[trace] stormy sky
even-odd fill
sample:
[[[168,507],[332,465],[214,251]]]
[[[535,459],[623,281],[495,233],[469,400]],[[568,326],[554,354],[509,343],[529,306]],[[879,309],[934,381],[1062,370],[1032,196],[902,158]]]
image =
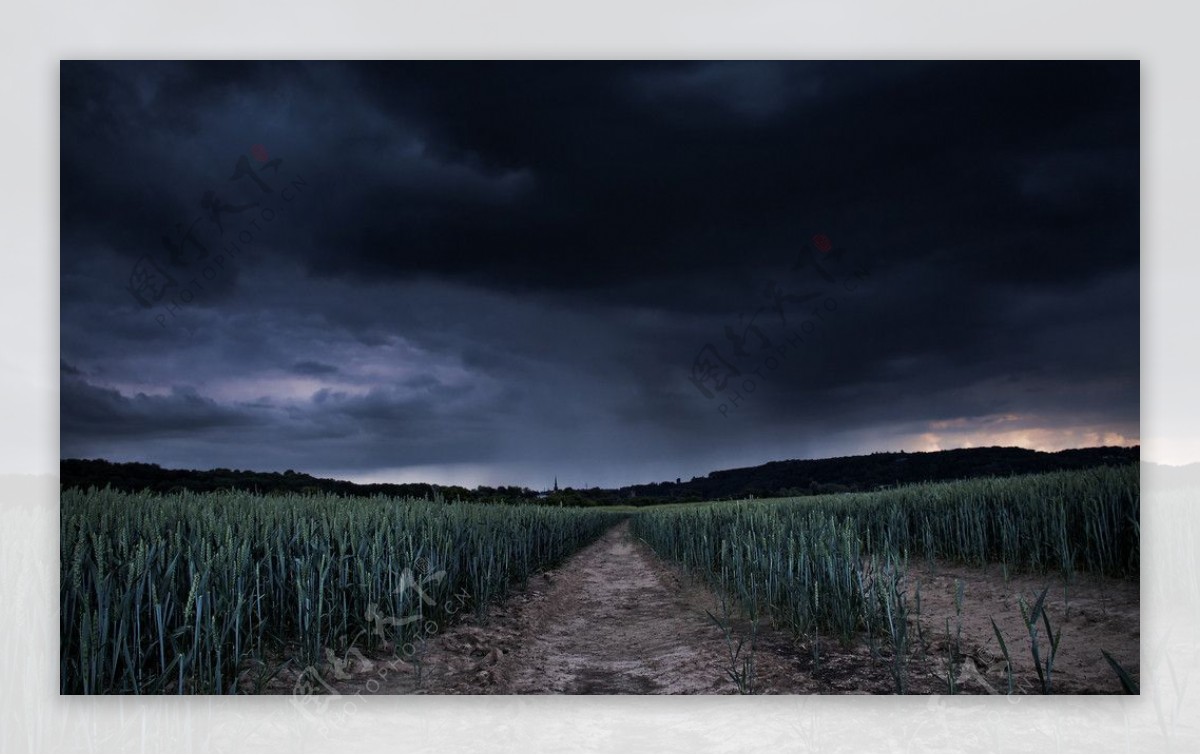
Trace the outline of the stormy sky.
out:
[[[464,484],[610,485],[671,479],[779,459],[994,445],[1046,449],[1139,442],[1139,71],[1137,62],[403,62],[397,63],[63,62],[61,74],[61,455],[193,468],[288,469],[361,481],[421,481]]]

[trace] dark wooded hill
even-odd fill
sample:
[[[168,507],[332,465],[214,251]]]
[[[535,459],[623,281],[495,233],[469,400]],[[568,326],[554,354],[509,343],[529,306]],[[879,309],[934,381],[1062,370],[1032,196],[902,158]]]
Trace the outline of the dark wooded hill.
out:
[[[871,490],[894,485],[989,476],[1002,476],[1138,462],[1140,447],[1102,447],[1066,450],[1050,453],[1012,447],[992,447],[915,453],[889,452],[826,459],[775,461],[752,467],[715,471],[702,477],[610,489],[596,488],[541,492],[517,486],[468,488],[427,484],[363,484],[317,477],[289,470],[283,473],[225,469],[195,470],[164,469],[154,464],[65,459],[60,463],[62,488],[107,487],[131,492],[149,490],[157,492],[239,490],[268,494],[325,492],[351,496],[387,495],[425,497],[437,500],[504,502],[539,501],[552,504],[581,505],[625,504],[640,505],[748,497],[793,496]]]

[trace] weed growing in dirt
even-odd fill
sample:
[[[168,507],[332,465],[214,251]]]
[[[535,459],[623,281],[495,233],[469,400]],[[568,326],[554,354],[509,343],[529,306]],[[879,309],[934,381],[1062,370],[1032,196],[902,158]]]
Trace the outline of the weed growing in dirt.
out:
[[[755,683],[755,667],[754,656],[758,636],[759,620],[757,616],[751,617],[749,642],[742,636],[735,637],[733,622],[729,608],[729,601],[725,594],[721,593],[719,600],[721,615],[717,616],[712,612],[706,610],[706,614],[713,623],[722,630],[727,650],[729,667],[726,673],[734,683],[740,695],[754,695]]]
[[[1049,588],[1042,591],[1031,608],[1023,597],[1018,598],[1022,617],[1029,635],[1031,651],[1042,694],[1051,694],[1053,667],[1061,640],[1061,629],[1057,634],[1052,631],[1049,617],[1044,604]],[[1043,660],[1038,637],[1039,633],[1038,622],[1039,617],[1043,620],[1047,636],[1048,646],[1046,655]]]
[[[1113,670],[1117,675],[1125,694],[1140,695],[1140,690],[1139,686],[1129,673],[1105,650],[1101,650],[1103,656]]]

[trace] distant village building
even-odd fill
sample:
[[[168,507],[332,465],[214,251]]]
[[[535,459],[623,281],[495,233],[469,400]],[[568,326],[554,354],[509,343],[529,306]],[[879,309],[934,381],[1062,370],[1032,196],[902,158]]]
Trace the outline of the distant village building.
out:
[[[544,491],[538,494],[537,497],[539,499],[545,499],[549,497],[551,492],[555,493],[559,493],[559,488],[556,475],[554,481],[553,487],[552,491]]]

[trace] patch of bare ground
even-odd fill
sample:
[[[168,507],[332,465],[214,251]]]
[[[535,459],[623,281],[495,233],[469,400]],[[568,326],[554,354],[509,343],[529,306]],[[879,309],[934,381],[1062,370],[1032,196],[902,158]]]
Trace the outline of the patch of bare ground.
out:
[[[1140,638],[1139,582],[1077,573],[1069,582],[1061,576],[1020,573],[1006,576],[1002,566],[971,567],[911,563],[906,576],[911,611],[916,585],[920,584],[921,602],[920,626],[931,644],[929,654],[945,653],[947,619],[953,634],[959,621],[965,674],[981,678],[999,693],[1008,691],[1004,657],[991,622],[995,620],[1012,659],[1016,693],[1040,693],[1041,689],[1034,666],[1030,637],[1023,621],[1019,598],[1031,606],[1048,587],[1045,608],[1052,630],[1062,636],[1051,676],[1053,694],[1119,694],[1123,691],[1118,677],[1101,653],[1106,650],[1136,681],[1139,670]],[[1048,652],[1047,632],[1040,620],[1038,638],[1043,664]],[[957,613],[955,597],[959,581],[963,586],[962,611]]]
[[[350,694],[736,694],[727,635],[705,612],[722,615],[714,593],[655,555],[647,545],[631,536],[626,522],[550,571],[532,578],[526,588],[491,609],[484,623],[470,616],[430,638],[419,655],[419,664],[384,659],[349,659],[334,674],[322,673],[324,690]],[[1061,578],[1023,575],[1006,579],[1000,569],[913,565],[908,571],[911,649],[904,671],[909,694],[943,694],[949,691],[947,668],[953,662],[958,694],[1005,693],[1007,686],[1004,661],[990,623],[994,617],[1013,657],[1017,693],[1040,691],[1017,598],[1033,601],[1045,586],[1051,587],[1046,603],[1052,626],[1063,635],[1053,674],[1054,693],[1120,693],[1119,681],[1099,651],[1105,649],[1137,677],[1139,588],[1135,582],[1079,577],[1064,591]],[[886,642],[860,640],[848,648],[829,637],[796,638],[786,628],[760,625],[755,635],[746,620],[734,619],[731,625],[731,640],[754,644],[753,692],[769,694],[894,694],[893,657]],[[271,682],[269,692],[290,692],[299,673],[287,668]],[[917,616],[913,590],[919,581],[922,612]],[[955,610],[957,583],[963,584],[962,611]]]

